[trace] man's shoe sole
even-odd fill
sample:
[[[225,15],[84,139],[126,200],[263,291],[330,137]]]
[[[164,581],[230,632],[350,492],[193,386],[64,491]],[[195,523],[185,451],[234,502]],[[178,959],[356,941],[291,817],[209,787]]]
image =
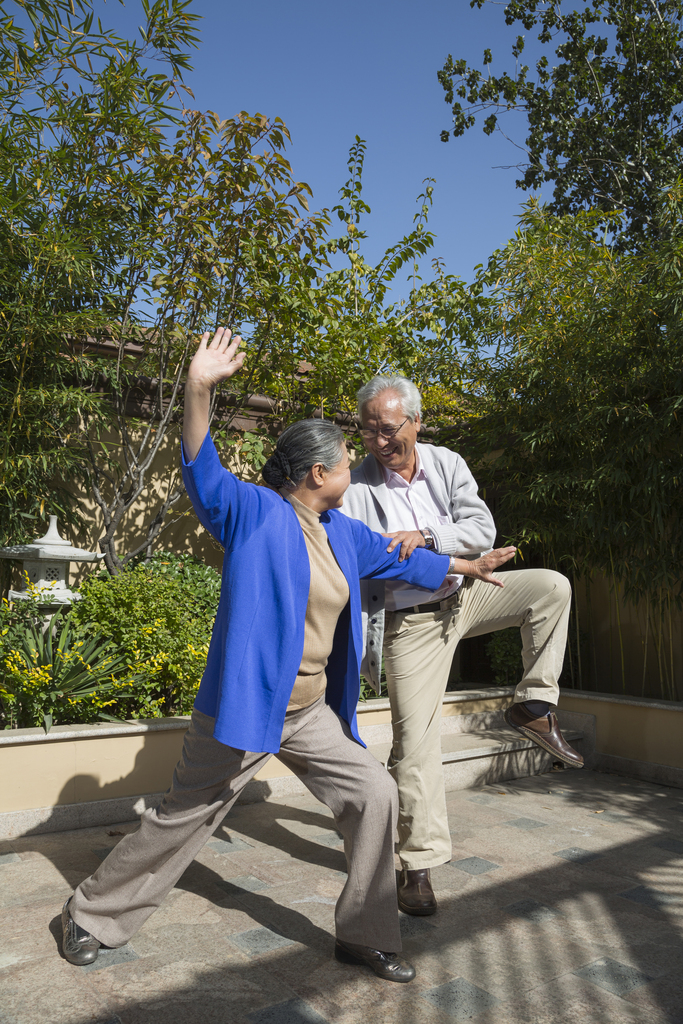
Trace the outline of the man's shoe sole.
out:
[[[408,915],[415,916],[430,916],[436,913],[437,909],[437,905],[423,908],[415,908],[404,905],[399,896],[398,901],[399,910]]]
[[[552,745],[544,741],[542,737],[538,733],[523,726],[518,725],[509,719],[508,715],[510,708],[504,712],[504,718],[507,724],[518,732],[534,742],[563,763],[574,768],[584,768],[584,762],[571,759],[563,755]]]

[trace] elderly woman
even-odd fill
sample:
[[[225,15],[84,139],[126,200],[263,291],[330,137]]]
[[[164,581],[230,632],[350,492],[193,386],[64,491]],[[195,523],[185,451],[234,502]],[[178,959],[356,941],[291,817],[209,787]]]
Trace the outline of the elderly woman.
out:
[[[343,963],[366,965],[385,980],[409,982],[415,969],[401,957],[393,847],[397,812],[396,784],[359,739],[356,721],[362,639],[359,576],[403,580],[434,591],[449,573],[467,573],[497,584],[490,572],[512,555],[512,548],[469,562],[418,550],[401,562],[399,549],[388,553],[386,539],[337,511],[349,484],[349,460],[340,429],[327,421],[309,420],[293,424],[283,433],[263,471],[268,488],[244,483],[223,468],[208,432],[211,389],[240,369],[244,356],[229,331],[218,330],[211,342],[205,333],[188,371],[183,438],[183,476],[199,520],[225,548],[221,595],[205,670],[172,784],[158,808],[144,812],[139,830],[124,837],[96,872],[78,887],[63,909],[63,956],[79,966],[94,961],[100,945],[123,946],[158,906],[208,840],[246,784],[275,753],[331,811],[344,840],[349,875],[336,906],[336,958]]]

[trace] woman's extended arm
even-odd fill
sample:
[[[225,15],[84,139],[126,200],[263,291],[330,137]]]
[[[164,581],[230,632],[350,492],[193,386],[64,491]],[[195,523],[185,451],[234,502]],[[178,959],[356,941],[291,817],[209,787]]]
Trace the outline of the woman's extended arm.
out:
[[[454,575],[470,576],[499,587],[504,586],[503,581],[491,574],[515,554],[517,548],[510,546],[494,550],[473,560],[429,552],[422,547],[416,548],[410,558],[401,559],[397,545],[391,552],[387,550],[385,537],[369,528],[359,520],[348,518],[354,535],[360,577],[403,581],[430,591],[436,591]]]
[[[209,413],[212,391],[221,380],[227,379],[236,373],[242,366],[246,353],[237,351],[242,339],[238,336],[232,337],[230,329],[219,328],[209,344],[209,332],[204,333],[189,367],[185,390],[183,428],[183,446],[187,462],[192,462],[196,457],[209,430]]]

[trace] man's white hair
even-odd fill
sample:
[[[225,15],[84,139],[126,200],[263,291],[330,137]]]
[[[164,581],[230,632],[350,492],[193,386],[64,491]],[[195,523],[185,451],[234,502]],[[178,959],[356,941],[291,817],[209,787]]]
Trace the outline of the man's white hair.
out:
[[[357,393],[358,413],[361,419],[364,405],[385,391],[393,391],[399,396],[403,412],[413,421],[417,415],[421,415],[421,395],[414,383],[402,375],[376,375],[359,389]]]

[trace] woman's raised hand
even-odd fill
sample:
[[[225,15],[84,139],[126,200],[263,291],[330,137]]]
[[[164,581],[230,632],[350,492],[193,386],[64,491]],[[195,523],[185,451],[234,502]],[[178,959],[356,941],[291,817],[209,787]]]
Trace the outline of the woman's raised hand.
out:
[[[221,381],[229,378],[241,369],[246,353],[237,351],[241,342],[240,336],[232,336],[232,332],[225,328],[218,328],[213,338],[209,343],[210,332],[205,332],[200,339],[198,347],[192,359],[188,370],[187,383],[192,387],[204,387],[211,390]]]
[[[242,367],[245,356],[245,352],[237,352],[241,339],[238,335],[233,338],[230,329],[219,328],[209,344],[209,331],[203,334],[189,367],[184,397],[183,448],[188,461],[193,461],[200,450],[209,429],[209,415],[211,400],[211,391],[220,381],[231,377]]]

